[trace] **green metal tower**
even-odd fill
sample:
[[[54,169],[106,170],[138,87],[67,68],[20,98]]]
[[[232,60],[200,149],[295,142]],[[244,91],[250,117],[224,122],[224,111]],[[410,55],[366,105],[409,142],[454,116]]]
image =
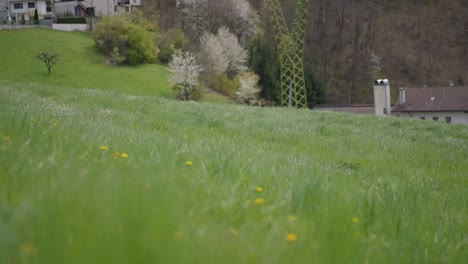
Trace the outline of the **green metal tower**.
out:
[[[307,94],[304,76],[304,66],[303,59],[304,55],[305,29],[307,17],[307,9],[309,4],[309,0],[297,0],[297,4],[293,26],[293,31],[290,33],[283,14],[279,0],[269,0],[269,6],[272,16],[273,27],[275,32],[275,40],[280,63],[281,77],[281,92],[280,103],[282,106],[307,107]]]

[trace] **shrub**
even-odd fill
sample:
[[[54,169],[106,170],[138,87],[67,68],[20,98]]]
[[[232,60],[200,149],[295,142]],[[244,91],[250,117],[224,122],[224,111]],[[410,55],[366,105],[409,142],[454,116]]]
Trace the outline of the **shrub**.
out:
[[[253,104],[257,99],[258,94],[260,90],[257,85],[259,80],[259,76],[252,72],[243,72],[239,77],[240,88],[239,89],[236,93],[238,97],[238,102],[240,103]]]
[[[146,62],[153,62],[156,60],[159,51],[156,46],[157,26],[146,22],[144,19],[134,15],[120,15],[105,18],[97,24],[93,35],[99,49],[109,56],[116,57],[122,57],[125,59],[115,61],[113,62],[120,64],[138,64]]]
[[[178,28],[174,28],[167,31],[162,34],[158,37],[158,42],[157,42],[160,52],[158,56],[158,60],[162,63],[169,63],[173,54],[174,54],[176,50],[184,50],[188,43],[188,40],[182,30]]]
[[[232,98],[236,98],[236,92],[238,91],[239,87],[239,81],[237,78],[233,79],[229,79],[226,73],[223,73],[218,75],[216,79],[216,83],[213,85],[213,89],[219,92]]]
[[[34,24],[37,25],[39,24],[39,18],[37,8],[36,8],[34,12]]]
[[[61,18],[57,18],[56,24],[85,24],[87,23],[85,18],[83,17],[63,17]]]

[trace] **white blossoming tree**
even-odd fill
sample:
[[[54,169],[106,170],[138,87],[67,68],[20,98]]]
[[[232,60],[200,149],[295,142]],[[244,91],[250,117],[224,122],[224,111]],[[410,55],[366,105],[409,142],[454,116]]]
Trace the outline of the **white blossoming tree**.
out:
[[[239,43],[238,38],[225,27],[221,27],[216,35],[209,33],[205,33],[201,40],[201,49],[200,53],[203,65],[206,67],[207,71],[212,77],[224,72],[231,78],[237,74],[247,70],[246,64],[247,60],[247,52]]]
[[[218,35],[217,36],[223,49],[223,52],[228,62],[227,74],[230,76],[234,76],[235,74],[243,72],[247,70],[246,64],[248,56],[246,51],[240,44],[237,37],[232,33],[225,27],[221,27],[218,31]]]
[[[172,60],[168,65],[170,71],[175,74],[168,80],[173,84],[174,88],[178,90],[178,97],[184,100],[189,100],[194,93],[199,88],[199,82],[198,78],[200,73],[204,70],[204,67],[198,63],[195,55],[189,52],[179,51],[172,55]]]
[[[179,11],[182,17],[182,23],[192,29],[189,35],[191,39],[191,43],[197,43],[203,34],[208,31],[214,33],[221,25],[229,28],[231,32],[235,34],[242,44],[246,44],[249,37],[257,33],[260,20],[259,15],[254,8],[250,5],[248,0],[178,0],[179,6]]]
[[[228,58],[224,53],[224,48],[217,36],[210,33],[206,33],[201,39],[201,44],[202,42],[200,53],[200,59],[206,70],[206,73],[212,77],[220,74],[227,71],[229,64]]]

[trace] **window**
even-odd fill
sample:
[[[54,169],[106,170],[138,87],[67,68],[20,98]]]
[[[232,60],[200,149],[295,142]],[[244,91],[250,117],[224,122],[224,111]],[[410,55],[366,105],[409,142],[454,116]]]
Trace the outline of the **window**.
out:
[[[425,120],[425,117],[423,116],[420,117],[421,120]]]
[[[452,116],[449,116],[445,117],[446,124],[447,123],[451,123],[452,122],[451,117]]]
[[[438,121],[438,117],[433,117],[433,119],[432,117],[433,121]]]
[[[14,3],[14,9],[23,9],[23,3]]]
[[[28,2],[28,8],[35,8],[35,3],[33,2]]]

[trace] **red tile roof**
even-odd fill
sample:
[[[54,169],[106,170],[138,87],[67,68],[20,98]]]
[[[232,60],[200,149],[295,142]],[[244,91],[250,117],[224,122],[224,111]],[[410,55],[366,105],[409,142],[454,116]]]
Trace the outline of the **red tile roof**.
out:
[[[449,111],[468,111],[468,87],[425,87],[421,88],[407,88],[405,91],[406,96],[406,101],[404,105],[400,105],[398,101],[392,110],[394,112],[426,112]]]

